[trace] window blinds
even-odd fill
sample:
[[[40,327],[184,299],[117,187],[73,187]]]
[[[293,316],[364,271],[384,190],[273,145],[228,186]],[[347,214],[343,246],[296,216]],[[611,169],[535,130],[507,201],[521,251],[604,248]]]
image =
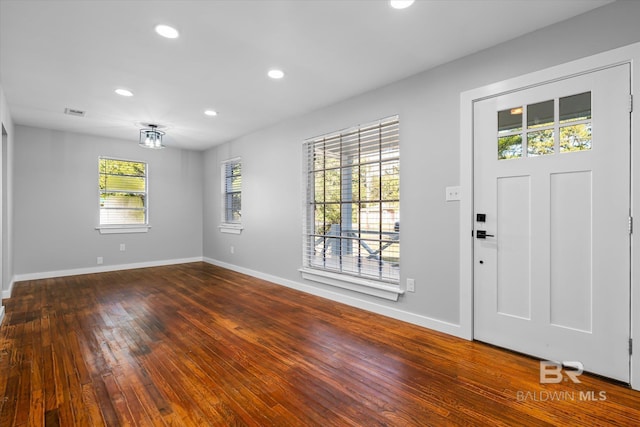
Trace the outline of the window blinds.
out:
[[[146,163],[100,157],[99,162],[100,225],[136,225],[147,224],[147,167]]]
[[[324,270],[386,282],[399,283],[400,243],[399,234],[400,202],[400,186],[399,118],[395,116],[372,123],[310,139],[304,142],[306,190],[305,194],[304,247],[304,267]]]
[[[241,200],[242,174],[240,158],[223,162],[223,168],[224,186],[223,190],[224,220],[225,223],[241,223]]]

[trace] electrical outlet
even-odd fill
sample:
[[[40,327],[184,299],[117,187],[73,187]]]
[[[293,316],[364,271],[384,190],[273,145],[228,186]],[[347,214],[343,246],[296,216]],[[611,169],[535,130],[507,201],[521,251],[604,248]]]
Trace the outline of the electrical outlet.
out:
[[[120,251],[124,251],[126,250],[126,246],[125,243],[121,243],[120,246]]]
[[[406,280],[407,290],[409,292],[415,292],[415,279],[411,278],[407,278]]]
[[[97,257],[97,263],[98,265],[102,265],[103,263],[103,257]]]
[[[235,248],[234,246],[230,246],[230,253],[233,254],[235,253]]]
[[[450,187],[446,187],[445,192],[445,200],[448,201],[457,201],[461,200],[461,187],[459,186],[452,186]]]

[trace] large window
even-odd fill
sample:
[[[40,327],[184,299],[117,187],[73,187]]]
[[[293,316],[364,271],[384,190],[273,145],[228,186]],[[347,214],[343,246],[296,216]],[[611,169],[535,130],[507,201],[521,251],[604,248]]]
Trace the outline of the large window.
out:
[[[399,122],[396,116],[373,123],[307,140],[304,145],[305,155],[306,204],[304,238],[304,268],[316,270],[391,284],[399,284],[400,246],[400,183]]]
[[[100,157],[99,162],[99,196],[100,226],[110,227],[125,226],[136,226],[147,225],[147,163]]]
[[[222,179],[222,224],[220,227],[221,232],[234,233],[239,233],[241,229],[241,210],[242,188],[242,167],[240,158],[235,158],[222,163],[221,171]]]

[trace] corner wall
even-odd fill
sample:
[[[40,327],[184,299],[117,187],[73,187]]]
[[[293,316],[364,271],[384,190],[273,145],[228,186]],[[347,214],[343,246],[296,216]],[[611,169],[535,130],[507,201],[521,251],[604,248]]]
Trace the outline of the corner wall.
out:
[[[3,185],[0,179],[0,188],[6,189],[6,194],[0,193],[0,208],[4,202],[6,205],[4,209],[0,209],[0,226],[2,229],[2,240],[0,248],[0,260],[3,266],[0,277],[0,282],[1,298],[9,298],[11,292],[13,272],[13,174],[12,160],[14,144],[14,125],[7,104],[4,92],[0,83],[0,132],[3,133],[2,138],[2,143],[5,147],[4,151],[0,148],[0,165],[5,164],[7,168],[5,175],[7,182]],[[0,306],[0,324],[4,316],[4,306]],[[3,227],[3,220],[2,211],[6,214]],[[7,157],[4,161],[2,155]],[[0,175],[2,170],[0,167]]]

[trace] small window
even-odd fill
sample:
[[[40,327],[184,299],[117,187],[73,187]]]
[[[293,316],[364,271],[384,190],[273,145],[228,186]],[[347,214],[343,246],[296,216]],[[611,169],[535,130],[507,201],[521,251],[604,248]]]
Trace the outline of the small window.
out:
[[[548,155],[555,153],[555,125],[554,100],[549,100],[527,106],[527,153],[528,157],[532,157]]]
[[[560,148],[561,152],[566,152],[590,150],[592,143],[592,125],[591,121],[592,117],[591,106],[591,91],[579,94],[561,98],[559,103],[560,111]]]
[[[518,158],[522,158],[522,131],[523,107],[516,107],[510,109],[498,112],[498,160]]]
[[[221,232],[239,233],[242,228],[241,223],[242,175],[242,169],[241,160],[237,158],[223,162],[221,169],[222,181],[222,224],[220,227]]]
[[[99,162],[99,227],[112,228],[148,225],[147,198],[147,163],[141,162],[100,157]]]

